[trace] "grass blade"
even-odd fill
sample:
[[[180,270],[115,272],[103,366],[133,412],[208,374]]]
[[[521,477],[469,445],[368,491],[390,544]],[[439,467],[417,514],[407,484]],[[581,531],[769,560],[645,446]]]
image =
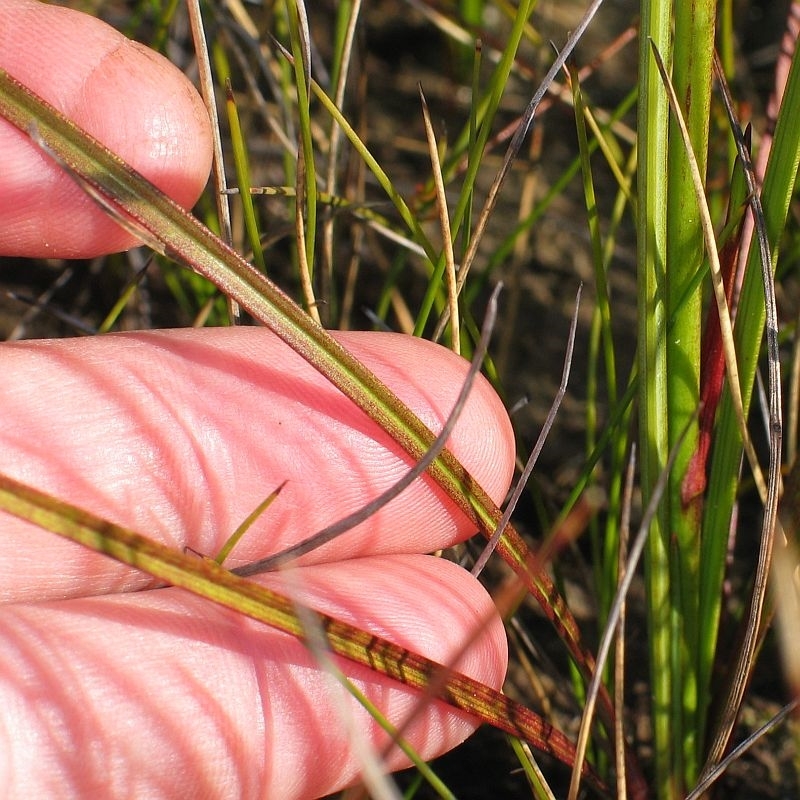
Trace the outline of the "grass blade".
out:
[[[665,340],[667,316],[664,300],[666,292],[667,185],[668,119],[669,109],[651,53],[650,39],[660,52],[671,53],[671,2],[641,2],[639,55],[637,248],[638,252],[638,385],[642,503],[647,504],[668,457],[669,447],[666,416],[668,388]],[[673,671],[666,666],[672,663],[673,647],[670,587],[669,519],[665,502],[653,520],[645,560],[645,577],[648,607],[651,690],[653,697],[653,734],[655,745],[655,794],[662,798],[674,798],[672,786],[676,743],[670,709],[673,704]]]
[[[314,615],[325,632],[328,646],[335,653],[407,685],[425,691],[431,684],[438,689],[437,696],[451,705],[528,742],[535,748],[571,765],[574,758],[574,748],[567,738],[528,709],[475,680],[349,624],[304,608],[299,613],[297,604],[285,596],[233,574],[210,559],[202,559],[181,553],[24,485],[0,474],[0,509],[12,515],[146,572],[167,584],[179,587],[299,638],[306,639],[302,615]],[[603,785],[589,769],[583,775],[602,791]]]
[[[213,281],[227,295],[235,300],[254,317],[264,323],[386,431],[415,460],[420,460],[436,438],[428,428],[381,382],[286,295],[210,231],[122,161],[2,70],[0,70],[0,114],[25,133],[37,135],[49,152],[76,175],[123,218],[165,254]],[[496,551],[521,578],[558,633],[578,667],[587,679],[593,674],[594,658],[584,647],[576,621],[548,574],[537,568],[537,562],[515,529],[509,525],[501,538]],[[501,519],[501,512],[475,480],[447,449],[432,462],[428,473],[488,539]],[[600,697],[603,722],[613,730],[613,710],[608,694]]]

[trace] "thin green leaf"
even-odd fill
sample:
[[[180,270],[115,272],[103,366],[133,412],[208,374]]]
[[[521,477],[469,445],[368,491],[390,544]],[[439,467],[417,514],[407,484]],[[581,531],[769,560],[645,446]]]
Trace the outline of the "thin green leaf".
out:
[[[266,267],[258,222],[252,197],[250,191],[251,184],[249,160],[247,154],[244,138],[241,128],[238,111],[230,80],[226,79],[225,85],[226,99],[226,107],[231,137],[231,142],[237,181],[240,190],[239,195],[242,205],[244,222],[253,256],[256,265],[262,272],[266,272]]]
[[[147,573],[167,584],[185,589],[204,598],[304,640],[308,637],[301,618],[315,618],[325,633],[326,641],[332,652],[423,692],[434,688],[438,698],[506,732],[524,739],[537,749],[571,765],[574,757],[573,746],[566,737],[532,712],[482,683],[352,625],[300,606],[279,593],[235,575],[212,560],[185,555],[0,474],[0,509],[10,514]],[[588,769],[584,774],[600,791],[605,787]]]
[[[234,548],[256,520],[260,517],[279,495],[286,482],[285,480],[261,502],[256,507],[237,528],[226,541],[214,559],[217,564],[223,565],[225,561]]]
[[[651,52],[650,39],[662,53],[672,53],[671,4],[668,0],[644,0],[641,4],[639,55],[638,154],[637,186],[638,376],[641,487],[643,503],[648,503],[668,457],[669,449],[667,414],[668,398],[668,375],[665,344],[667,316],[665,305],[667,258],[667,170],[669,108]],[[662,798],[675,798],[680,792],[674,786],[675,753],[681,744],[675,740],[673,723],[670,712],[673,702],[674,682],[678,677],[671,668],[673,651],[671,601],[670,597],[669,522],[667,506],[664,502],[653,521],[645,561],[645,581],[648,602],[650,671],[653,700],[653,725],[655,773],[655,793]]]
[[[217,237],[127,165],[4,72],[0,70],[0,114],[25,132],[34,130],[47,148],[99,195],[103,197],[166,254],[209,279],[272,330],[338,388],[400,444],[413,459],[420,460],[435,438],[425,425],[365,367],[322,328],[313,322],[291,299]],[[531,569],[536,560],[510,525],[497,548],[506,560],[522,576],[553,621],[579,664],[588,665],[592,660],[579,643],[578,627],[547,575]],[[447,449],[431,464],[430,473],[457,505],[489,537],[501,515],[487,494]]]

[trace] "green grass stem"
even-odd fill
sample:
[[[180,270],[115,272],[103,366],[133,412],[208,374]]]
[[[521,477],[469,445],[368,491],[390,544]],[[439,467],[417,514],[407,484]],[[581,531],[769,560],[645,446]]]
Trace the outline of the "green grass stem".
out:
[[[648,503],[654,486],[667,461],[669,446],[667,418],[668,396],[666,331],[667,211],[668,137],[669,110],[667,100],[651,51],[651,41],[661,54],[672,53],[671,4],[665,0],[645,0],[641,5],[639,56],[638,153],[637,191],[638,195],[637,235],[638,263],[638,319],[640,466],[643,503]],[[670,534],[667,504],[662,504],[652,523],[645,561],[654,747],[655,792],[663,800],[671,800],[681,794],[674,769],[678,742],[674,737],[673,700],[674,671],[664,666],[673,664],[673,613],[670,595]]]

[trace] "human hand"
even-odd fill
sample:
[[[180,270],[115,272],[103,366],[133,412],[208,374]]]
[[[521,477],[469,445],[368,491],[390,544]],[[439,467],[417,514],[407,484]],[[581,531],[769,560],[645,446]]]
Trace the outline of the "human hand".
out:
[[[8,796],[314,797],[347,785],[358,778],[359,763],[338,709],[342,703],[367,741],[380,748],[387,740],[364,710],[341,691],[300,641],[176,589],[150,590],[147,576],[11,518],[3,517],[0,585],[0,781]],[[232,567],[282,550],[375,497],[404,474],[409,462],[382,432],[300,358],[265,329],[244,328],[123,334],[87,339],[4,344],[0,410],[0,472],[172,546],[214,554],[247,514],[278,484],[288,481],[280,496],[247,534],[227,563]],[[257,579],[310,605],[449,665],[478,624],[486,627],[455,668],[499,688],[506,666],[505,638],[489,599],[476,581],[449,562],[421,555],[470,535],[468,520],[426,479],[420,480],[371,519],[303,559],[304,566]],[[182,77],[161,59],[84,15],[18,0],[0,4],[0,65],[71,116],[182,203],[193,203],[208,173],[209,136],[201,105]],[[22,136],[0,121],[0,253],[85,256],[129,246],[132,242]],[[385,334],[342,334],[338,337],[436,430],[455,401],[467,364],[447,352],[420,340]],[[513,469],[513,440],[502,405],[485,382],[478,380],[448,446],[497,501],[504,495]],[[407,739],[427,759],[457,744],[475,727],[464,716],[434,701],[406,732]],[[341,659],[339,665],[394,723],[401,723],[420,698],[414,691]],[[386,769],[406,764],[395,749]]]

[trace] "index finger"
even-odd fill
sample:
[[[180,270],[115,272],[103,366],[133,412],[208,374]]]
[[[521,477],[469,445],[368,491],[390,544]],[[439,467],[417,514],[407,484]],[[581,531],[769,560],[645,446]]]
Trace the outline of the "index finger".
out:
[[[242,328],[147,332],[68,340],[3,344],[4,381],[0,388],[0,472],[173,547],[188,546],[212,557],[246,516],[284,480],[286,487],[239,544],[226,564],[236,566],[278,553],[366,504],[402,477],[411,464],[399,445],[296,353],[266,329]],[[6,599],[38,599],[127,590],[148,585],[147,577],[20,521],[3,518],[4,547],[0,554],[0,596]],[[375,515],[303,559],[303,563],[346,559],[373,554],[428,552],[452,544],[474,533],[474,527],[427,475],[422,477]],[[440,430],[454,403],[469,364],[440,346],[399,334],[351,333],[336,336],[410,406],[432,430]],[[501,500],[510,482],[514,463],[513,435],[503,406],[485,379],[477,380],[448,446],[496,502]]]

